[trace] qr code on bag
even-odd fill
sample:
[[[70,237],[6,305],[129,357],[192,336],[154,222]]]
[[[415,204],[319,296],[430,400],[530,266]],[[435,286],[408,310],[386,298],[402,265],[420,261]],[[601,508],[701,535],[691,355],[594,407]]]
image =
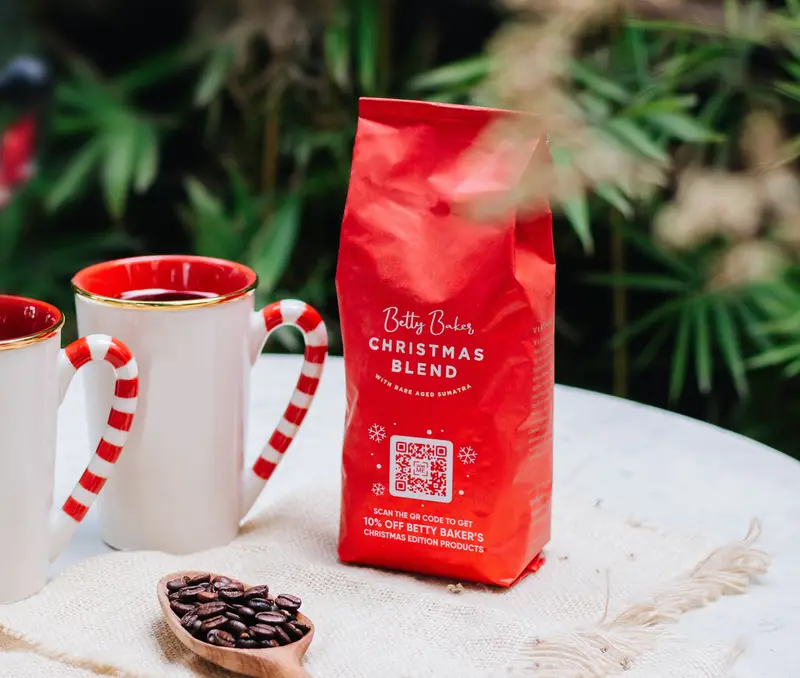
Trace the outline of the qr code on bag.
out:
[[[453,473],[453,444],[449,441],[403,436],[392,436],[390,442],[390,495],[397,497],[412,498],[444,503],[449,503],[452,499]]]

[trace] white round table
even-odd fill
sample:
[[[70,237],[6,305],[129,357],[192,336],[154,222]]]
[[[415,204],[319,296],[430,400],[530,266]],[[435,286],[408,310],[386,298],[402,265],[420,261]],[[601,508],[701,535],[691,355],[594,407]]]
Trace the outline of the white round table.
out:
[[[800,671],[800,540],[795,535],[800,519],[800,462],[743,437],[685,417],[604,395],[561,386],[556,389],[555,420],[555,485],[603,502],[603,506],[658,526],[705,537],[718,544],[742,538],[751,517],[761,518],[764,532],[759,546],[773,555],[773,566],[762,582],[753,584],[746,596],[725,597],[706,609],[683,616],[680,630],[699,638],[727,641],[741,636],[747,643],[747,651],[737,664],[735,674],[752,678],[788,678]],[[278,421],[300,368],[299,356],[264,355],[253,372],[250,438],[253,450]],[[63,501],[86,463],[90,449],[83,410],[82,383],[79,375],[59,413],[59,443],[55,498]],[[331,447],[340,450],[345,408],[343,359],[329,358],[318,395],[302,428],[320,427],[330,431]],[[100,539],[95,515],[91,511],[65,553],[53,564],[53,574],[86,557],[110,551]]]

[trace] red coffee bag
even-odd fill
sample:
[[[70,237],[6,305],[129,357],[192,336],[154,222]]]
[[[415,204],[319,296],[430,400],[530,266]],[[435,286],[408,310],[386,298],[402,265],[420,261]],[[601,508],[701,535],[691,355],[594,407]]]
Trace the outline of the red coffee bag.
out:
[[[362,99],[343,224],[336,279],[344,347],[347,393],[339,554],[342,561],[508,586],[539,562],[537,556],[549,539],[552,478],[553,341],[555,270],[550,209],[522,218],[510,213],[492,222],[474,221],[463,205],[504,194],[516,186],[535,153],[548,153],[545,139],[489,147],[481,134],[492,121],[511,113],[481,108],[406,101]]]

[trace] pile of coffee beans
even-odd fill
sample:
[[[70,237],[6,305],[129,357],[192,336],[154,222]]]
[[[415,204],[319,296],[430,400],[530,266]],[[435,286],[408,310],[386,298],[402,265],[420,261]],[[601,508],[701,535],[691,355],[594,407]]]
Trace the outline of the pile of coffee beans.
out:
[[[227,577],[201,574],[193,577],[184,577],[167,582],[171,610],[180,618],[181,625],[197,639],[220,647],[251,649],[270,648],[289,644],[301,639],[310,631],[310,627],[297,619],[297,613],[302,603],[299,597],[289,594],[270,596],[268,586],[262,585],[248,587]]]

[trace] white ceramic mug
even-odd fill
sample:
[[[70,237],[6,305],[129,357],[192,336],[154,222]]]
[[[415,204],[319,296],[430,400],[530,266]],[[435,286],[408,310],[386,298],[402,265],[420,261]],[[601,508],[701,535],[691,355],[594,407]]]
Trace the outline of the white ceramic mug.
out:
[[[0,546],[0,604],[20,600],[36,593],[46,584],[48,564],[58,556],[97,497],[115,468],[136,410],[138,383],[137,365],[126,345],[109,336],[93,335],[77,340],[62,350],[60,340],[64,317],[58,309],[47,303],[24,298],[0,295]],[[95,363],[109,380],[105,411],[97,413],[104,419],[98,429],[99,443],[89,465],[60,509],[53,512],[53,490],[58,408],[77,369]]]
[[[327,333],[320,315],[305,303],[293,300],[277,302],[255,313],[253,298],[258,276],[250,269],[238,263],[196,256],[148,256],[106,262],[86,268],[73,277],[78,323],[81,332],[103,331],[121,337],[137,355],[141,376],[140,414],[134,423],[120,473],[112,479],[98,506],[102,539],[116,549],[141,549],[183,554],[228,544],[294,437],[313,398],[327,353]],[[250,372],[271,332],[280,325],[291,325],[302,331],[306,346],[303,368],[288,407],[276,430],[252,465],[244,464]],[[97,384],[108,376],[92,369],[87,373],[89,429],[98,436],[107,401]]]

